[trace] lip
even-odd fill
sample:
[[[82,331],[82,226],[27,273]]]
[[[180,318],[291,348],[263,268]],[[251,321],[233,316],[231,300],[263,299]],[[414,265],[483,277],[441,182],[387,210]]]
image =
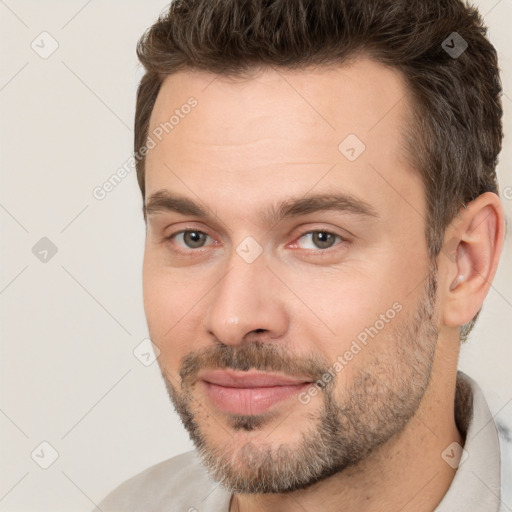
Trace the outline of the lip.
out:
[[[218,409],[229,414],[246,415],[254,415],[263,413],[275,405],[298,394],[304,389],[311,385],[311,381],[305,378],[285,376],[276,374],[253,371],[245,372],[237,372],[230,370],[214,370],[201,373],[198,380],[203,384],[207,397]]]
[[[305,378],[286,376],[278,374],[266,372],[260,372],[253,370],[242,372],[227,369],[223,370],[213,370],[200,373],[199,379],[215,385],[236,388],[255,388],[297,385],[307,383],[311,383],[310,379]]]

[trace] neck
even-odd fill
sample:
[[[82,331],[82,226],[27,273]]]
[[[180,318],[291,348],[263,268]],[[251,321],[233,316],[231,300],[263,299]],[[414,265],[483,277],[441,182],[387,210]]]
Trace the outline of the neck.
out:
[[[364,461],[306,489],[282,494],[234,495],[229,512],[268,512],[272,511],[291,512],[299,508],[312,512],[397,512],[432,512],[443,498],[451,484],[456,471],[440,456],[453,441],[464,445],[463,437],[457,428],[454,415],[456,364],[448,354],[438,354],[438,364],[434,364],[432,379],[418,410],[402,431],[370,454]]]

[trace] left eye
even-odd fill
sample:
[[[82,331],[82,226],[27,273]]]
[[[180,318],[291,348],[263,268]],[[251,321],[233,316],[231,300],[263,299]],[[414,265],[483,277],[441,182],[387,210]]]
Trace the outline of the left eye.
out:
[[[210,237],[205,233],[200,231],[189,230],[187,231],[182,231],[171,236],[182,243],[178,245],[183,245],[187,248],[194,249],[200,248],[204,246],[206,241]]]
[[[335,243],[336,239],[343,241],[342,237],[338,235],[325,231],[311,231],[313,232],[304,233],[299,239],[299,240],[303,239],[308,240],[308,243],[300,245],[298,245],[302,248],[309,249],[328,249],[332,247]]]

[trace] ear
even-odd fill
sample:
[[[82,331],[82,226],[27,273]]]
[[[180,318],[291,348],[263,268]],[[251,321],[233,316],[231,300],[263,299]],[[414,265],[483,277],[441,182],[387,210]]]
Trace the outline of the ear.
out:
[[[438,285],[443,286],[442,294],[445,298],[443,306],[443,324],[452,327],[459,327],[470,321],[478,312],[490,288],[498,266],[505,235],[505,222],[502,204],[498,196],[491,192],[486,192],[464,207],[446,231],[441,257],[439,264],[444,266],[443,279]]]

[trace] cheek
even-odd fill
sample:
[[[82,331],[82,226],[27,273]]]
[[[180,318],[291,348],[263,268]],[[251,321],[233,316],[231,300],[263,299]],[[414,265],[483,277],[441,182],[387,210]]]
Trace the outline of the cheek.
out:
[[[162,357],[166,357],[171,341],[175,339],[180,339],[180,320],[186,313],[186,305],[183,299],[186,295],[185,291],[180,289],[170,276],[163,272],[161,268],[153,265],[149,259],[145,257],[143,268],[143,295],[145,315],[151,339],[160,347]]]
[[[383,306],[392,301],[388,295],[389,286],[376,276],[360,268],[346,268],[307,274],[299,273],[289,277],[288,281],[302,303],[296,306],[302,311],[306,305],[305,314],[298,317],[299,321],[309,323],[312,319],[315,324],[322,323],[326,332],[341,341],[365,326],[366,322],[380,312]]]
[[[295,281],[297,288],[304,290],[301,297],[307,306],[306,311],[301,304],[296,312],[297,332],[303,332],[297,337],[305,344],[311,344],[300,348],[306,351],[311,349],[312,340],[316,340],[316,349],[332,367],[341,355],[343,359],[344,371],[349,373],[361,366],[370,354],[379,354],[392,347],[393,337],[389,335],[403,318],[403,311],[406,306],[406,300],[410,302],[413,297],[407,297],[396,285],[396,279],[399,273],[392,272],[390,267],[384,271],[381,265],[378,273],[354,268],[350,271],[317,275],[314,279],[301,279]]]
[[[166,285],[159,272],[158,272],[149,265],[145,263],[143,269],[143,296],[145,313],[149,329],[152,335],[159,337],[162,335],[163,324],[173,320],[168,317],[170,311],[168,306],[171,304],[172,300],[169,293],[170,288]]]
[[[158,360],[160,367],[168,373],[171,381],[176,385],[182,359],[193,350],[197,350],[200,338],[198,328],[201,324],[201,300],[206,293],[205,286],[209,285],[201,274],[188,268],[172,268],[165,259],[165,251],[161,246],[153,247],[151,243],[147,243],[145,250],[143,264],[143,295],[145,315],[150,337],[160,350]]]
[[[185,309],[191,295],[195,292],[190,285],[190,281],[178,280],[179,273],[162,263],[161,251],[150,248],[145,251],[143,266],[143,292],[145,312],[150,329],[156,330],[161,337],[165,332],[161,331],[165,326],[168,330],[179,318],[185,314]]]

